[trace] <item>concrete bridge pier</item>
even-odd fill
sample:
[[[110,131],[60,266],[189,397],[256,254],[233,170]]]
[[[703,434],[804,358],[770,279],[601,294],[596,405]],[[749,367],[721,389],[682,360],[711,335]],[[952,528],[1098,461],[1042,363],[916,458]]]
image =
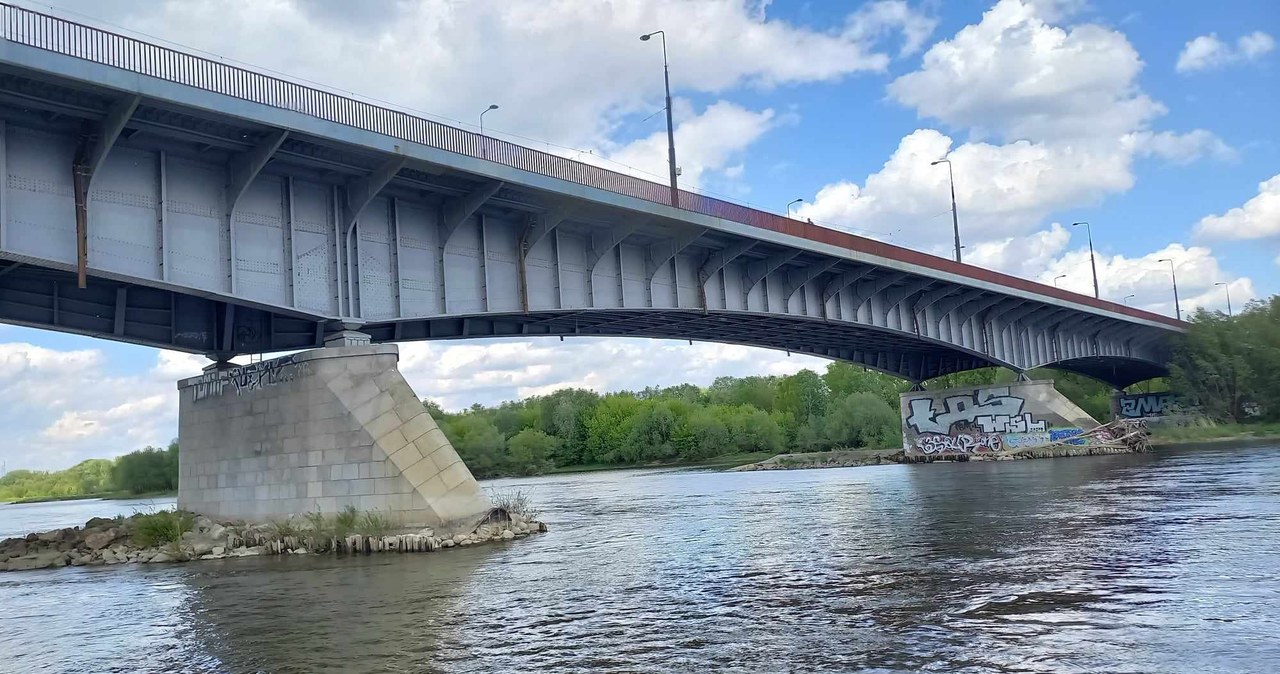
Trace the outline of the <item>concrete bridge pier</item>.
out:
[[[345,330],[331,336],[326,347],[239,367],[207,370],[203,375],[179,381],[179,507],[221,519],[266,520],[317,511],[331,515],[350,505],[362,511],[378,510],[407,527],[433,527],[445,531],[467,527],[488,513],[491,502],[397,368],[398,348],[393,345],[371,345],[363,333]]]

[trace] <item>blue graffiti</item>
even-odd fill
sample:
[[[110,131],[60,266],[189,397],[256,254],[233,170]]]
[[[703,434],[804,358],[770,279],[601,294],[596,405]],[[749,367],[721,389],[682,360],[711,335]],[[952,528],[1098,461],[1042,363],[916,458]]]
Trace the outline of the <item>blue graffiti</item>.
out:
[[[1049,433],[1051,442],[1065,441],[1067,445],[1083,445],[1087,444],[1086,439],[1075,437],[1083,434],[1083,429],[1079,428],[1061,428],[1057,429],[1050,429]]]

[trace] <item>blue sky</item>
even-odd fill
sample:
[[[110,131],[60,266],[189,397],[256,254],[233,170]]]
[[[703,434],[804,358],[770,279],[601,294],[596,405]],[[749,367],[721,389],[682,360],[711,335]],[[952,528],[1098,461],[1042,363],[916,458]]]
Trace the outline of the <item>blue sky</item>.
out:
[[[1076,220],[1092,222],[1104,296],[1173,314],[1164,257],[1176,259],[1184,306],[1226,307],[1219,282],[1229,282],[1235,306],[1280,288],[1280,145],[1275,110],[1280,109],[1280,5],[1264,0],[1220,3],[1058,0],[817,2],[713,0],[551,1],[342,0],[212,1],[60,0],[55,5],[21,4],[215,53],[470,125],[490,102],[502,107],[486,117],[486,131],[615,168],[666,176],[660,46],[635,39],[640,33],[664,28],[669,39],[682,184],[780,212],[791,199],[804,198],[800,217],[927,251],[948,255],[950,228],[945,170],[928,162],[952,151],[966,261],[1047,282],[1064,273],[1063,287],[1090,292],[1085,234],[1069,227]],[[59,468],[88,457],[114,455],[176,435],[175,378],[199,372],[203,358],[0,325],[0,396],[11,402],[0,413],[11,439],[0,452],[11,467]],[[577,385],[610,390],[824,366],[819,360],[743,348],[650,341],[584,339],[403,345],[402,367],[419,392],[454,409]]]

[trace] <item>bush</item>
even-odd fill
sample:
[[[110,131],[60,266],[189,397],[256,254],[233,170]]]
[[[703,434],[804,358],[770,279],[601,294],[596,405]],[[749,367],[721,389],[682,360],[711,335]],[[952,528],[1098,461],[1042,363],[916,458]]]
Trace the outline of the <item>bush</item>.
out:
[[[192,530],[194,518],[190,513],[178,511],[160,511],[154,513],[137,515],[134,519],[132,535],[134,541],[143,547],[152,547],[179,542],[183,534]]]
[[[112,481],[116,488],[134,494],[174,491],[178,486],[178,446],[176,440],[166,449],[150,447],[119,457],[112,471]]]
[[[499,490],[489,489],[489,496],[495,507],[502,509],[508,512],[517,514],[528,519],[536,519],[540,512],[534,508],[531,493],[520,489]]]
[[[358,525],[356,528],[356,532],[364,536],[377,538],[385,536],[395,529],[396,525],[389,514],[384,514],[380,511],[374,510],[363,512],[359,518]]]

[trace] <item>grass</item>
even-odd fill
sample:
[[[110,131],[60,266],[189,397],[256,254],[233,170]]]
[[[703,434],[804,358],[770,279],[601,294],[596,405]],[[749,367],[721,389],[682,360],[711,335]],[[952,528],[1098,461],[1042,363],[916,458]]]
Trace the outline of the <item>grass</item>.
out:
[[[1153,436],[1152,440],[1156,443],[1191,443],[1210,440],[1229,439],[1251,439],[1275,437],[1280,439],[1280,423],[1256,423],[1234,424],[1208,426],[1168,426],[1152,428]]]
[[[536,519],[540,512],[534,507],[531,493],[522,489],[513,489],[503,490],[489,489],[489,496],[495,506],[508,512],[518,514],[527,519]]]
[[[391,516],[376,510],[371,510],[363,513],[359,518],[355,528],[356,532],[364,536],[378,538],[385,536],[396,528]]]
[[[181,540],[182,534],[191,531],[194,519],[191,514],[178,511],[160,511],[152,513],[136,515],[134,519],[132,537],[140,545],[144,547],[151,547],[175,543]]]
[[[294,537],[300,537],[304,532],[303,528],[294,518],[290,517],[285,519],[278,519],[270,522],[274,535],[279,538]]]
[[[54,496],[31,497],[6,501],[15,505],[92,499],[113,500],[140,499],[174,496],[177,492],[158,492],[135,494],[125,491],[111,491],[85,494]]]

